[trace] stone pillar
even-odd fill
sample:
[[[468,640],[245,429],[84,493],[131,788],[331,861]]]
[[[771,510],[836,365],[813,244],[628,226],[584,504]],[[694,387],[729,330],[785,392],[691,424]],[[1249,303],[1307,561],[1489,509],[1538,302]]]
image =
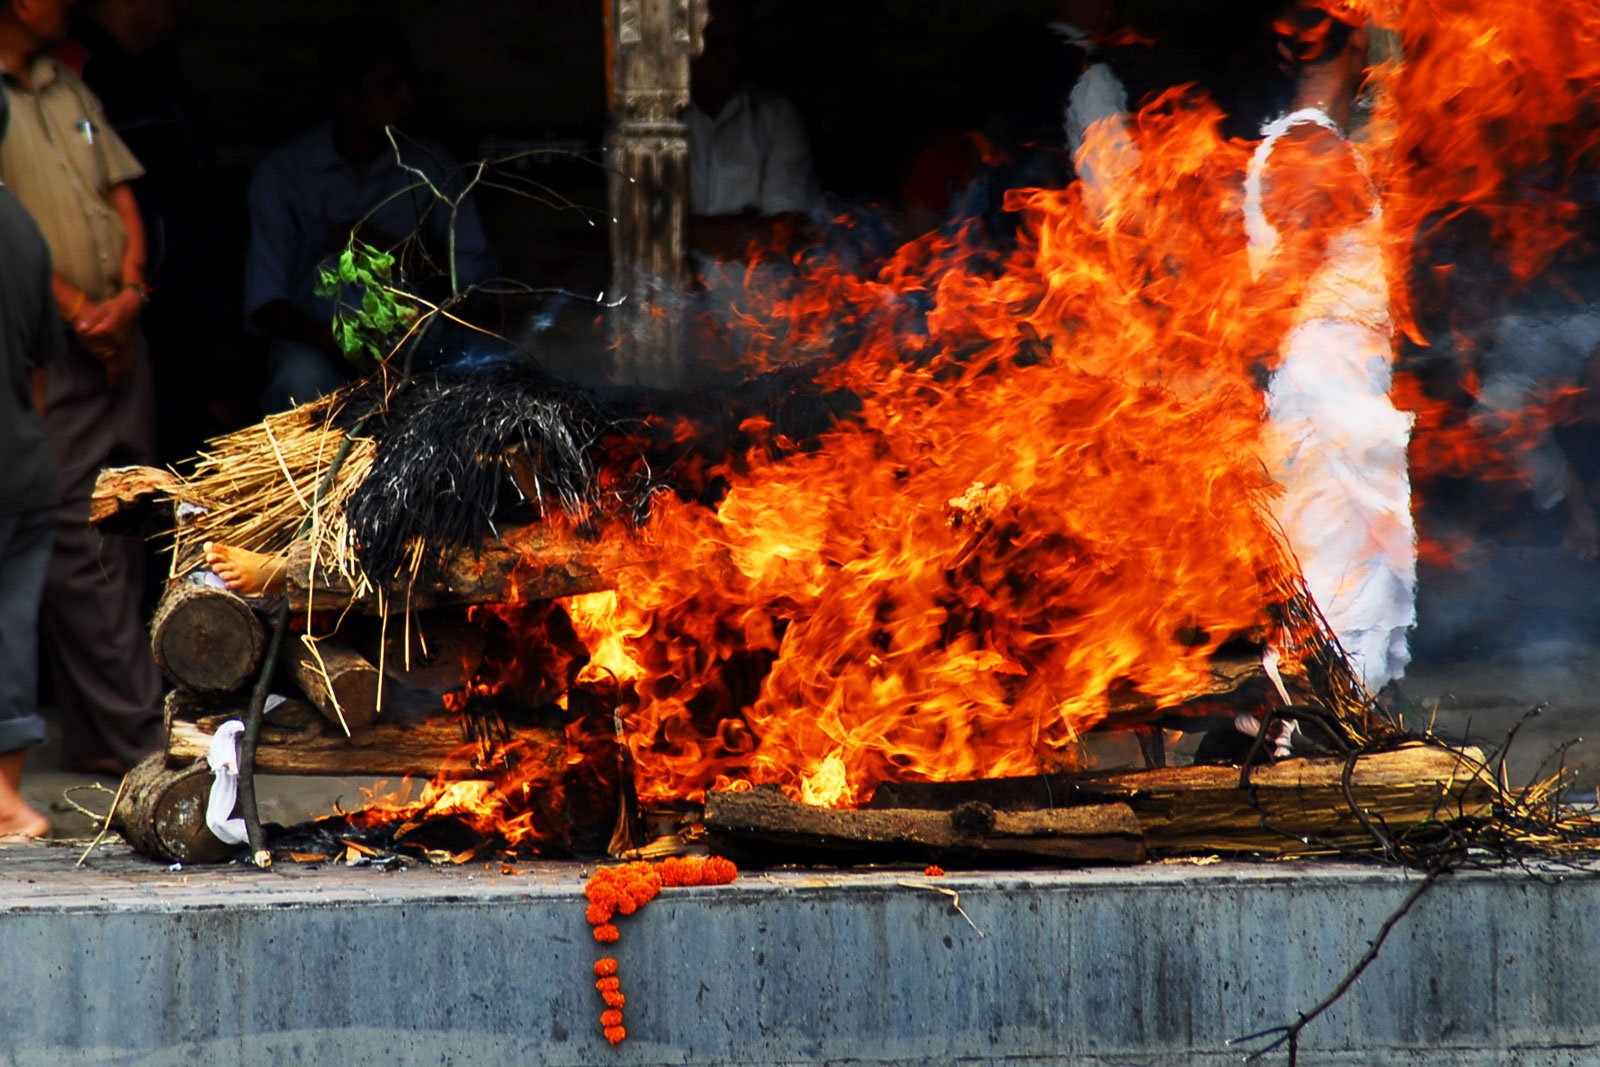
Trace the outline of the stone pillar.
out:
[[[611,312],[618,380],[623,382],[670,388],[681,380],[681,311],[687,272],[687,238],[689,183],[686,129],[679,116],[689,102],[689,70],[692,57],[698,51],[707,15],[706,0],[606,0],[612,120],[606,147],[612,215],[612,302],[621,301]]]

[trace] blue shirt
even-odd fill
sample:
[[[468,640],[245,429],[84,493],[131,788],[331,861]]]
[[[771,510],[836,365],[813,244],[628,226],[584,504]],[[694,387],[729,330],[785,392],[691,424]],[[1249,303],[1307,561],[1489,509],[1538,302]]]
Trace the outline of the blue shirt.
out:
[[[429,249],[441,258],[448,245],[450,209],[413,175],[404,170],[388,147],[361,171],[336,151],[331,120],[286,141],[261,160],[249,188],[250,231],[245,280],[245,312],[248,317],[275,300],[284,299],[318,321],[332,321],[334,300],[314,295],[320,267],[334,264],[343,245],[333,246],[334,227],[361,222],[392,240],[425,232]],[[476,207],[470,195],[462,204],[456,220],[456,265],[461,290],[490,280],[498,274],[498,261],[485,233]],[[397,134],[403,160],[452,198],[459,195],[470,175],[444,147],[430,141]]]

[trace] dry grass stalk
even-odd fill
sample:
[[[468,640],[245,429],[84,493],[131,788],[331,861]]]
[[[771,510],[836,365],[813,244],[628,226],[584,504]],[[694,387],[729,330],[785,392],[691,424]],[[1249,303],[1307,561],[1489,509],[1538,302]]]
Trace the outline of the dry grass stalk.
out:
[[[360,586],[367,584],[355,559],[353,539],[344,518],[345,504],[365,478],[377,454],[374,440],[357,438],[328,491],[319,498],[318,491],[345,434],[332,424],[345,397],[337,394],[317,402],[301,406],[208,442],[193,470],[170,494],[178,501],[204,510],[175,531],[174,574],[190,568],[202,555],[205,542],[214,541],[257,552],[276,554],[286,551],[309,518],[309,537],[319,561],[333,566]]]

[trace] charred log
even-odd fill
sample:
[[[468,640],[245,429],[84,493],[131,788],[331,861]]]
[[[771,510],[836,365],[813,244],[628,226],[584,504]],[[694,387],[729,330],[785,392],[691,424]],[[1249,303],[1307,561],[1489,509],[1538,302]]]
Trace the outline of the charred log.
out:
[[[98,476],[91,498],[89,521],[105,533],[149,536],[168,530],[172,524],[172,511],[169,493],[180,485],[180,480],[171,472],[152,467],[130,466],[103,469]]]
[[[1140,824],[1126,804],[1111,803],[1032,811],[1002,811],[980,802],[969,802],[949,811],[903,809],[841,810],[817,808],[787,800],[774,786],[740,792],[711,793],[706,799],[705,827],[718,848],[757,861],[795,862],[805,860],[875,862],[914,861],[1039,861],[1081,863],[1137,863],[1145,858]]]
[[[546,600],[612,588],[618,572],[643,562],[643,552],[631,541],[616,539],[590,541],[554,527],[535,525],[510,529],[475,554],[463,551],[442,562],[435,572],[390,599],[394,608],[422,609]],[[293,609],[323,608],[341,609],[349,604],[370,614],[380,611],[377,592],[353,585],[350,578],[325,562],[315,559],[311,544],[302,542],[290,549],[287,576],[287,594]]]

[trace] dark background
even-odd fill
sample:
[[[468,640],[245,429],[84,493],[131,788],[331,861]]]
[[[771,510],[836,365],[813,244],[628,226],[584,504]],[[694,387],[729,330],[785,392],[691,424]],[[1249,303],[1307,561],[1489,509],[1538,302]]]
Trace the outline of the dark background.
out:
[[[326,113],[325,93],[314,72],[319,27],[345,16],[370,14],[405,29],[419,65],[415,129],[445,142],[464,159],[504,155],[534,143],[568,148],[586,159],[549,155],[523,172],[603,220],[605,180],[596,163],[607,118],[601,0],[385,0],[253,0],[192,6],[179,39],[187,75],[199,91],[231,203],[240,204],[250,169],[263,151]],[[843,205],[892,201],[906,158],[938,130],[983,129],[998,122],[1058,128],[1070,72],[1062,69],[1064,50],[1046,25],[1056,9],[1052,0],[884,0],[875,4],[834,0],[754,0],[747,62],[752,81],[793,98],[807,120],[821,185]],[[1128,17],[1158,47],[1135,50],[1134,93],[1191,80],[1207,86],[1236,117],[1233,132],[1246,136],[1270,107],[1272,65],[1266,27],[1274,3],[1260,0],[1133,1]],[[605,286],[608,276],[605,227],[589,225],[581,211],[561,211],[490,191],[481,200],[489,228],[511,276],[533,284],[586,288]]]

